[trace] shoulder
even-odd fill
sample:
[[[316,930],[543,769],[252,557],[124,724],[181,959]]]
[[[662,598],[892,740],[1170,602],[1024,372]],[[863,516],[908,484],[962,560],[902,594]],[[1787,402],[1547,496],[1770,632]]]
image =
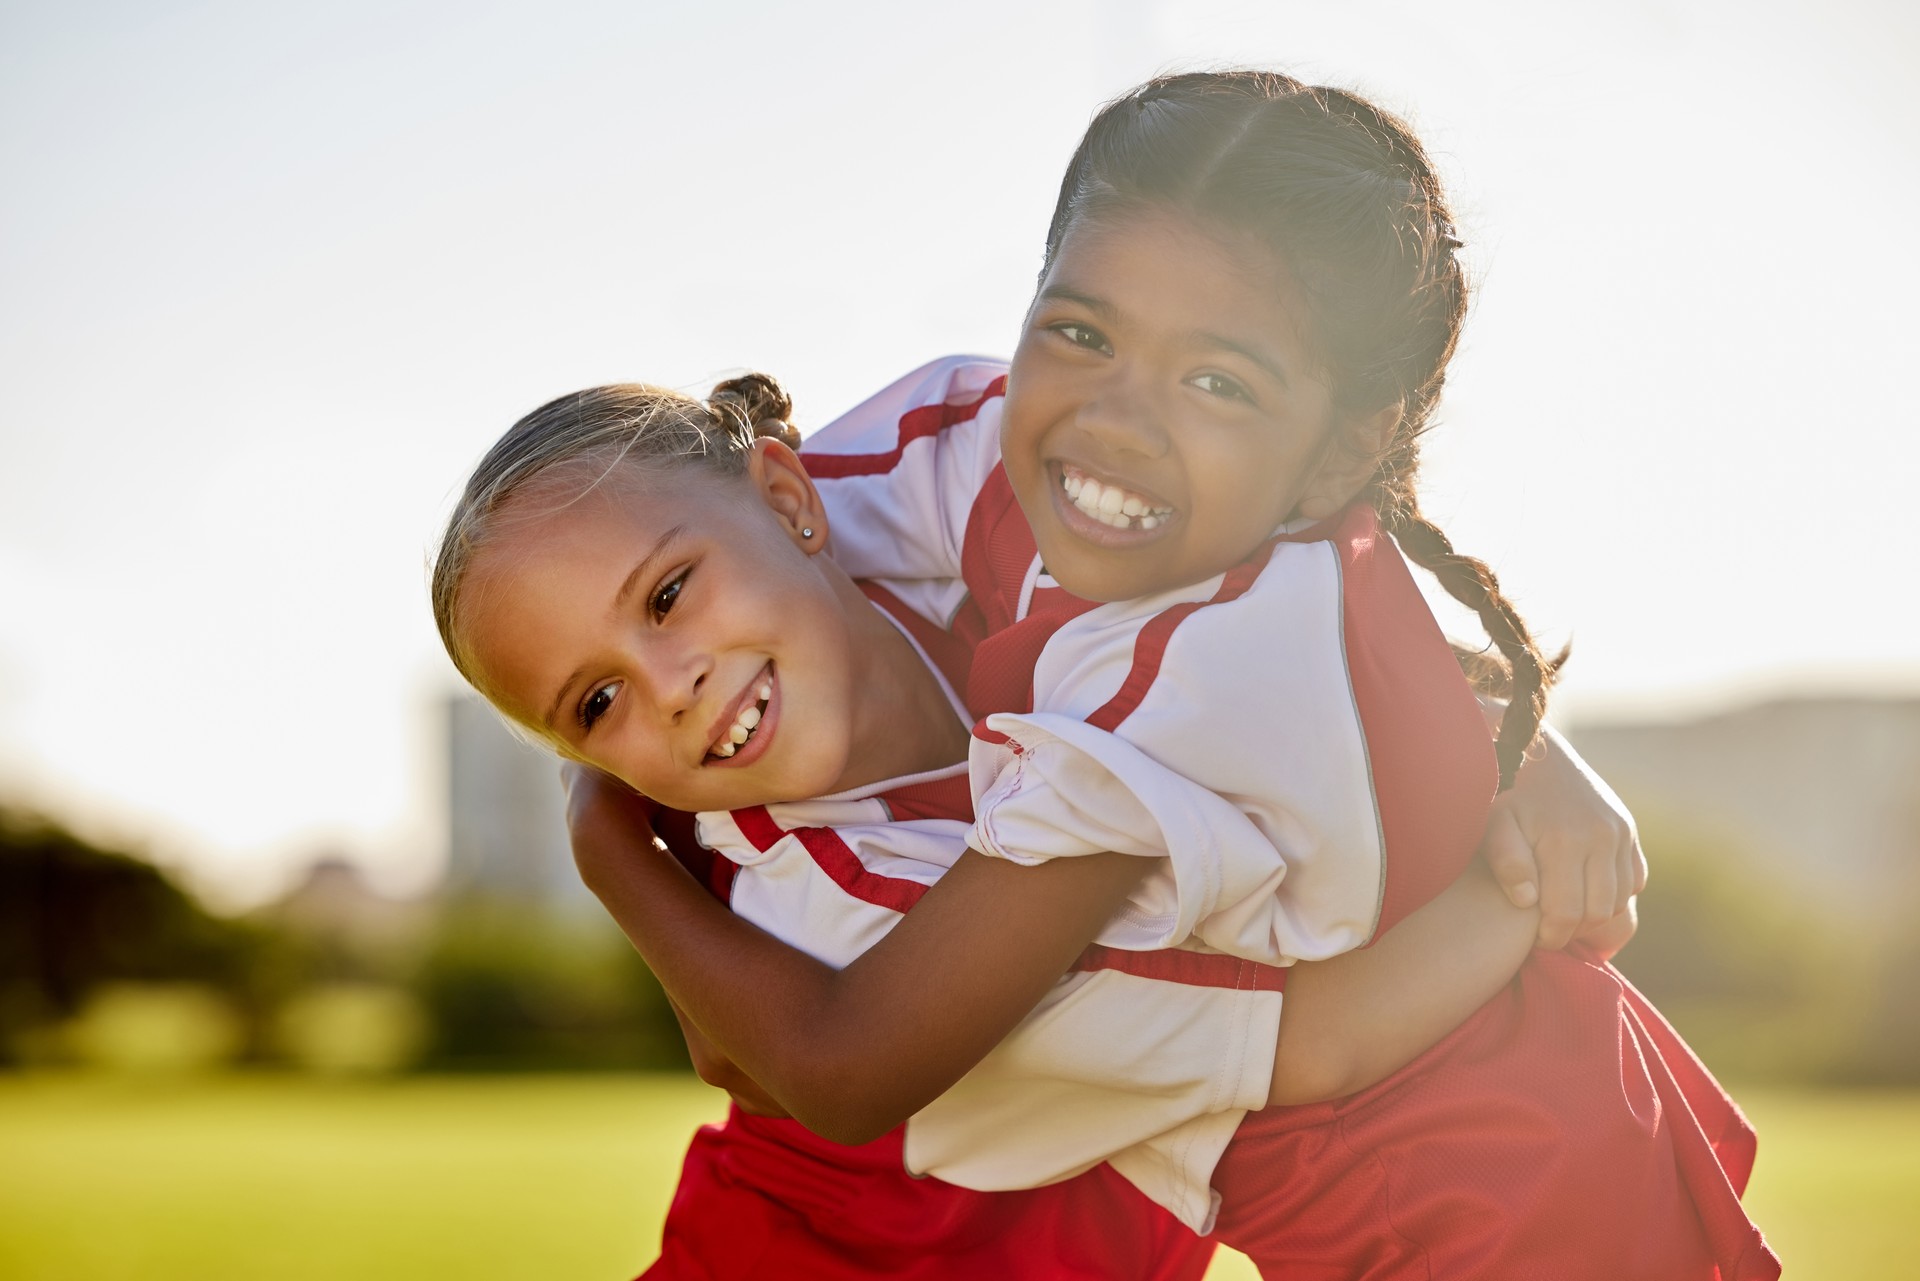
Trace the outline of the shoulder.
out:
[[[1004,395],[1007,363],[992,358],[961,355],[935,360],[914,370],[806,437],[801,452],[815,478],[853,468],[859,471],[882,469],[896,462],[910,443],[976,420]]]

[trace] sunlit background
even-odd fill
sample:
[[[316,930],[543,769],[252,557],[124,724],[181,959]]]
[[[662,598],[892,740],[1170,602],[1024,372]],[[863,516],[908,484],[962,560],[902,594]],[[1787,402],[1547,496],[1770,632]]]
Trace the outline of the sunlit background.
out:
[[[1095,105],[1158,70],[1254,63],[1361,90],[1412,118],[1450,180],[1479,294],[1429,454],[1427,507],[1465,550],[1490,558],[1532,622],[1575,650],[1556,712],[1656,824],[1737,859],[1747,831],[1793,895],[1825,886],[1819,935],[1845,934],[1851,905],[1883,932],[1920,897],[1920,603],[1911,565],[1917,355],[1920,9],[1888,0],[1596,5],[990,0],[973,4],[7,3],[0,22],[0,804],[152,858],[225,913],[356,872],[397,903],[434,891],[449,865],[449,694],[458,687],[429,620],[424,566],[453,493],[483,448],[520,413],[565,389],[633,378],[697,389],[744,366],[776,372],[814,426],[925,359],[958,350],[1006,354],[1031,287],[1059,173]],[[1844,829],[1871,854],[1826,874],[1816,842],[1837,806],[1894,805],[1891,820]],[[1826,767],[1831,788],[1790,813],[1742,806]],[[406,1043],[411,1015],[348,1003],[306,1018],[371,1021]],[[1722,823],[1652,785],[1684,779]]]

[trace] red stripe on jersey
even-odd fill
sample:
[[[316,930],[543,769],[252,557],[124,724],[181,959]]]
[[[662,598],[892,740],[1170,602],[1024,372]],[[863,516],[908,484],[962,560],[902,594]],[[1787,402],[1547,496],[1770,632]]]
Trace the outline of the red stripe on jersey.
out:
[[[1111,970],[1156,980],[1195,986],[1258,991],[1283,991],[1289,970],[1232,956],[1171,949],[1144,952],[1115,949],[1096,944],[1089,946],[1072,967],[1075,972]]]
[[[972,727],[972,737],[995,746],[1011,745],[1016,754],[1020,754],[1023,750],[1020,745],[1004,733],[992,729],[987,725],[986,718],[982,718]]]
[[[801,452],[808,473],[815,479],[831,479],[849,476],[882,473],[892,470],[900,461],[907,446],[914,440],[932,436],[976,417],[987,402],[1004,394],[1007,376],[1001,375],[988,385],[975,400],[959,403],[940,403],[919,407],[904,414],[899,421],[898,443],[893,450],[882,453],[858,455],[814,454]]]
[[[904,914],[911,909],[928,887],[918,882],[885,876],[869,871],[834,829],[826,827],[801,827],[789,831],[778,826],[763,806],[731,811],[739,830],[763,853],[785,836],[794,835],[817,865],[843,890],[857,899]]]
[[[1018,502],[1002,462],[990,471],[973,503],[962,541],[962,574],[986,635],[1003,631],[1017,620],[1018,597],[1027,573],[1037,555],[1037,544]]]
[[[884,801],[892,818],[897,821],[915,819],[943,819],[970,822],[973,816],[969,776],[962,772],[946,778],[905,785],[883,794],[878,798]]]
[[[969,708],[977,718],[997,712],[1028,712],[1033,707],[1032,678],[1037,660],[1048,641],[1065,623],[1097,606],[1060,589],[1036,589],[1025,617],[1019,614],[1020,597],[1038,554],[1031,528],[1019,506],[1003,466],[997,466],[983,485],[969,518],[962,549],[962,572],[970,594],[952,628],[976,647],[965,695]]]
[[[1136,709],[1158,677],[1162,661],[1173,633],[1180,623],[1199,609],[1237,599],[1248,590],[1268,563],[1278,540],[1267,543],[1225,575],[1221,585],[1207,601],[1186,603],[1166,609],[1145,625],[1136,641],[1133,663],[1118,692],[1086,719],[1086,724],[1110,733]]]
[[[752,807],[731,812],[740,832],[763,853],[787,835],[795,835],[817,865],[850,896],[903,914],[910,910],[930,887],[916,881],[885,876],[868,870],[834,829],[825,827],[781,828],[764,807]],[[1288,970],[1223,955],[1195,953],[1176,949],[1147,952],[1124,951],[1094,944],[1085,949],[1072,968],[1076,971],[1116,970],[1145,978],[1189,985],[1239,990],[1282,991]],[[892,799],[915,789],[905,788],[886,794]]]
[[[1457,880],[1479,845],[1499,776],[1492,741],[1478,704],[1405,561],[1379,527],[1377,514],[1364,502],[1348,508],[1331,531],[1321,530],[1341,559],[1344,657],[1368,757],[1386,857],[1386,880],[1374,939]],[[1304,541],[1313,530],[1291,537]]]

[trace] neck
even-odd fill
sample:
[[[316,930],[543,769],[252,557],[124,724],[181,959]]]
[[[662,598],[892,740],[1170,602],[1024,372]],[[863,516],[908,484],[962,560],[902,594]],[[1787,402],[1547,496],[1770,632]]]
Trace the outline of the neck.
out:
[[[846,770],[834,790],[843,791],[892,778],[947,767],[966,758],[968,735],[936,677],[915,648],[886,615],[845,574],[835,572],[835,586],[847,610],[850,637],[863,680],[854,693],[854,742]]]

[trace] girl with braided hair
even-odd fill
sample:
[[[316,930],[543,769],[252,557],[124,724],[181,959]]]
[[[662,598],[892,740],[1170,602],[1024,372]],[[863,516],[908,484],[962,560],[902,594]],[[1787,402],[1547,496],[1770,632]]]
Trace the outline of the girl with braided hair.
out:
[[[1457,555],[1413,503],[1412,470],[1465,306],[1451,225],[1417,143],[1401,124],[1356,98],[1257,72],[1153,81],[1097,117],[1064,182],[1040,289],[1008,378],[980,362],[944,362],[907,379],[827,432],[836,447],[810,459],[819,497],[795,504],[854,574],[891,578],[975,649],[965,684],[974,715],[972,845],[896,927],[837,970],[814,965],[715,909],[661,861],[623,857],[651,834],[651,813],[602,783],[577,776],[573,833],[582,871],[704,1033],[778,1103],[833,1138],[866,1139],[918,1110],[904,1147],[907,1164],[974,1187],[1026,1186],[1082,1170],[1102,1156],[1163,1204],[1284,1276],[1772,1276],[1778,1267],[1738,1206],[1753,1147],[1744,1119],[1671,1031],[1593,949],[1531,956],[1509,986],[1410,1064],[1381,1078],[1349,1061],[1292,1106],[1276,1062],[1266,1109],[1249,1112],[1242,1052],[1185,1079],[1186,1121],[1154,1108],[1171,1094],[1137,1041],[1174,1060],[1200,1029],[1161,1010],[1107,1039],[1051,1002],[1162,957],[1161,981],[1235,993],[1240,1045],[1271,1045],[1304,1014],[1301,962],[1405,944],[1425,904],[1466,867],[1495,791],[1513,780],[1537,728],[1548,668],[1485,567]],[[1512,671],[1497,749],[1385,530],[1481,614]],[[797,845],[851,897],[883,873],[812,850],[811,832],[734,810],[731,836],[768,852]],[[655,719],[666,709],[635,669],[586,693],[595,714]],[[1114,1067],[1102,1093],[1045,1091],[1065,1040]],[[590,741],[590,722],[568,748],[651,792],[623,748]],[[514,660],[496,653],[480,665],[504,706]],[[1630,877],[1596,876],[1592,902],[1624,902]],[[1056,987],[1054,978],[1094,936],[1109,947]],[[1464,935],[1431,950],[1438,966],[1478,940]],[[861,448],[876,423],[897,429],[890,448]],[[987,1049],[1038,1000],[1024,1035]],[[1610,854],[1573,863],[1614,873]]]

